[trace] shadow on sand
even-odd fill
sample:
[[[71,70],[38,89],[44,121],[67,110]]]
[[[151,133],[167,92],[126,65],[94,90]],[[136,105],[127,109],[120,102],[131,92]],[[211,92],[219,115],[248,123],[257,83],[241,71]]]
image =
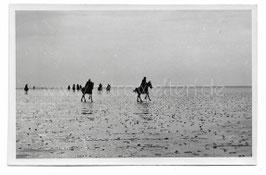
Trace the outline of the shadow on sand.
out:
[[[135,114],[141,118],[141,119],[146,120],[152,120],[153,118],[152,119],[152,114],[150,112],[150,103],[146,102],[142,102],[144,103],[136,103],[136,112],[133,114]]]

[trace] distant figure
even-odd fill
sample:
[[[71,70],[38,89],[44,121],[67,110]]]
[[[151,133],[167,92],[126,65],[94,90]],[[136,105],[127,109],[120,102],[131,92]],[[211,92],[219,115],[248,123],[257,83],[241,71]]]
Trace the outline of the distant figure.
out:
[[[67,88],[69,91],[71,88],[69,84]]]
[[[89,100],[90,98],[92,103],[93,102],[92,97],[92,91],[94,87],[94,83],[89,79],[86,83],[85,88],[84,86],[81,90],[83,95],[82,94],[81,101],[83,101],[83,98],[86,103],[85,94],[89,94]]]
[[[102,91],[102,84],[100,83],[98,87],[98,91]]]
[[[75,84],[73,84],[72,89],[74,92],[75,90]]]
[[[80,89],[80,87],[78,83],[76,86],[77,91],[81,90]]]
[[[35,86],[33,86],[33,90],[35,90]]]
[[[106,88],[107,92],[110,92],[111,87],[109,83]]]
[[[134,89],[133,92],[135,92],[139,95],[137,97],[137,101],[138,103],[140,99],[140,103],[141,101],[142,103],[141,94],[146,94],[145,99],[148,97],[148,98],[151,102],[150,96],[149,98],[149,93],[148,89],[151,88],[152,90],[153,86],[152,88],[152,83],[150,81],[143,86],[145,88],[139,87]]]
[[[80,84],[79,87],[80,91],[82,88],[82,86]]]
[[[27,94],[28,90],[29,90],[28,85],[27,83],[24,88],[25,94]]]
[[[146,81],[146,77],[144,77],[141,83],[140,88],[141,92],[143,92],[145,87],[147,83]]]

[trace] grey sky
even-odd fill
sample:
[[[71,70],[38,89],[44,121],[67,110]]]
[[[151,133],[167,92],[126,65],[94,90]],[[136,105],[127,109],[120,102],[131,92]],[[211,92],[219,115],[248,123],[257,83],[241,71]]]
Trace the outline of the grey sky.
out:
[[[100,81],[104,84],[111,83],[117,85],[139,85],[143,76],[147,76],[148,80],[152,81],[154,85],[162,84],[167,80],[176,85],[207,85],[213,80],[215,85],[230,85],[234,86],[251,85],[252,70],[251,35],[251,11],[247,10],[237,11],[228,10],[218,11],[185,11],[178,10],[174,11],[16,11],[16,76],[17,87],[21,87],[28,83],[37,86],[65,86],[69,84],[78,83],[84,85],[86,80],[90,77],[97,85]]]

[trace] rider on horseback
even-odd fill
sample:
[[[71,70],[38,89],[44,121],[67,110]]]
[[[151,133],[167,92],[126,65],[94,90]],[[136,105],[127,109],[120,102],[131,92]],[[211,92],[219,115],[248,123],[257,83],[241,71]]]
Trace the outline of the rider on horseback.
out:
[[[98,87],[98,91],[102,91],[102,84],[100,83]]]
[[[107,91],[110,91],[111,87],[111,85],[109,83],[106,88]]]
[[[139,101],[142,102],[141,95],[141,94],[145,94],[145,96],[146,94],[145,99],[148,98],[151,102],[150,96],[149,98],[149,93],[148,89],[150,88],[154,88],[152,87],[152,83],[149,81],[150,82],[146,82],[146,77],[144,77],[141,83],[140,87],[135,88],[133,91],[134,92],[136,92],[138,94],[137,99],[138,103]]]
[[[88,91],[88,94],[92,94],[92,91],[94,84],[90,79],[86,82],[85,89],[87,93]]]
[[[28,90],[29,90],[28,85],[27,83],[24,88],[25,94],[27,94]]]
[[[93,102],[92,97],[92,91],[94,87],[94,83],[89,79],[86,83],[85,87],[84,87],[81,89],[83,94],[81,100],[82,102],[84,98],[84,101],[86,101],[85,96],[86,93],[89,94],[89,100],[90,98],[92,103]]]

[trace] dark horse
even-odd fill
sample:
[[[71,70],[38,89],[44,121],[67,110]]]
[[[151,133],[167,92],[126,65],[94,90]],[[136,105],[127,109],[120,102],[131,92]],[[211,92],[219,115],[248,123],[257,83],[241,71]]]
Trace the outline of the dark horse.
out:
[[[83,95],[82,94],[81,101],[85,100],[83,101],[86,102],[85,94],[88,94],[89,96],[89,98],[88,99],[92,101],[90,102],[93,102],[92,97],[92,89],[87,88],[83,87],[82,88],[81,90]]]
[[[152,84],[150,81],[143,87],[139,87],[134,89],[133,92],[135,92],[139,95],[137,97],[137,101],[138,103],[140,99],[140,103],[141,101],[142,103],[141,94],[146,94],[145,99],[148,97],[148,98],[151,102],[150,96],[149,98],[149,93],[148,89],[151,88],[152,90],[153,86],[152,88]]]
[[[27,83],[24,88],[25,94],[27,94],[28,90],[29,90],[28,85]]]
[[[85,94],[87,94],[89,95],[89,100],[90,98],[92,103],[93,102],[92,97],[92,91],[94,87],[94,83],[89,79],[86,83],[85,87],[82,87],[81,90],[83,95],[82,96],[81,101],[83,101],[83,99],[86,103]]]
[[[98,87],[98,91],[102,91],[102,84],[100,83]]]
[[[109,92],[110,92],[111,87],[109,83],[106,88],[106,91]]]

